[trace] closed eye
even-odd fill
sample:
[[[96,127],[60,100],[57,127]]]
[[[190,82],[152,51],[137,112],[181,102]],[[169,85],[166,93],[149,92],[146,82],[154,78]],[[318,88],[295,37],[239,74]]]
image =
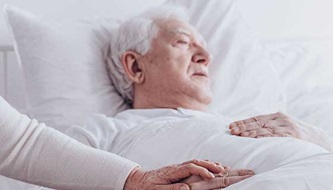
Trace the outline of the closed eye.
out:
[[[188,45],[190,43],[188,41],[182,40],[178,40],[177,43],[179,44]]]

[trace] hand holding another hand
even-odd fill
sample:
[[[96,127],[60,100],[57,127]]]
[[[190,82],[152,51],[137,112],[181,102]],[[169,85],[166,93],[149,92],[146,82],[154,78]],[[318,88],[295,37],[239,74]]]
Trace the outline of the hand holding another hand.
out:
[[[182,164],[173,165],[150,171],[144,171],[139,168],[137,168],[132,171],[125,184],[124,190],[147,190],[145,189],[154,190],[207,190],[214,189],[223,188],[242,180],[247,178],[253,175],[253,171],[247,170],[234,170],[226,169],[219,164],[205,160],[193,160],[191,161],[182,163]]]
[[[254,174],[255,173],[251,170],[241,169],[235,169],[225,168],[221,173],[215,174],[215,178],[214,179],[206,180],[199,176],[194,175],[182,181],[183,182],[188,184],[191,188],[191,190],[216,189],[222,189],[241,181],[253,176]]]

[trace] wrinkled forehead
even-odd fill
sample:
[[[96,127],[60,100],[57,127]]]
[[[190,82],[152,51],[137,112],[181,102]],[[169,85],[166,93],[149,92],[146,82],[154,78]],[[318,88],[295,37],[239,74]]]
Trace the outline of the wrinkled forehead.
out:
[[[207,46],[205,39],[203,37],[193,26],[186,22],[180,20],[174,19],[159,19],[161,20],[156,20],[156,22],[160,30],[170,35],[174,35],[172,36],[179,34],[185,35],[189,37],[194,39],[200,43],[205,47]]]

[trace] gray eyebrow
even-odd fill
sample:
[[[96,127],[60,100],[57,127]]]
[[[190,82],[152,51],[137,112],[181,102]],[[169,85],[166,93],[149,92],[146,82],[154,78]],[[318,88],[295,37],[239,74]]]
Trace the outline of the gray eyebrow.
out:
[[[193,35],[195,36],[203,43],[204,47],[207,47],[207,44],[203,37],[200,33],[196,33],[194,34],[192,35],[190,31],[187,30],[182,28],[179,28],[172,31],[173,32],[178,34],[182,34],[187,36],[191,38],[193,37]]]
[[[181,34],[183,34],[189,37],[193,37],[192,36],[191,32],[190,32],[187,30],[180,28],[178,30],[177,28],[174,32]]]

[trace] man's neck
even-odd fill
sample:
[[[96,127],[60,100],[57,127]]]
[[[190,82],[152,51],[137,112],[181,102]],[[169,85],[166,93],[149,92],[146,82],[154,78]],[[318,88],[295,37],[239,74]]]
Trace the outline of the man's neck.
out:
[[[206,111],[207,109],[207,105],[198,102],[193,100],[190,98],[182,97],[181,99],[179,98],[161,98],[158,96],[144,94],[136,93],[135,92],[133,104],[133,109],[145,109],[164,108],[168,108],[173,109],[182,108],[195,110],[202,111]]]

